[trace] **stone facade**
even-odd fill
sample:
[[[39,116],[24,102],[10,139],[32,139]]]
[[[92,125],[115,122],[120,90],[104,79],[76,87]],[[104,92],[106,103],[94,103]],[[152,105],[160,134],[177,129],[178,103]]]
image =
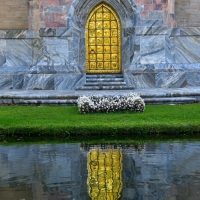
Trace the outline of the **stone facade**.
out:
[[[32,29],[49,28],[62,27],[66,27],[66,22],[68,17],[68,13],[71,5],[72,5],[73,0],[31,0],[30,3],[30,9],[29,24],[29,28]]]
[[[89,14],[95,6],[102,2],[101,0],[92,1],[88,0],[30,0],[29,30],[0,30],[0,74],[0,90],[10,89],[37,90],[74,90],[79,86],[84,84],[86,78],[85,39],[85,24]],[[174,4],[174,0],[169,1],[165,0],[125,0],[121,1],[111,0],[103,0],[108,4],[118,13],[122,26],[122,71],[126,84],[135,88],[174,88],[200,85],[200,28],[194,27],[175,28],[177,25],[175,19]]]
[[[0,10],[1,8],[0,15],[1,21],[0,25],[0,29],[15,29],[19,30],[19,29],[23,30],[24,29],[28,29],[28,24],[29,6],[29,0],[0,0]]]
[[[200,1],[198,0],[176,0],[175,5],[175,16],[177,23],[178,27],[200,27]]]
[[[49,0],[45,1],[41,0],[34,0],[30,1],[30,7],[29,28],[32,29],[49,28],[66,27],[67,25],[66,21],[67,21],[70,8],[73,3],[73,0]],[[168,5],[168,0],[135,0],[134,4],[137,6],[137,9],[140,16],[141,20],[164,20],[166,24],[167,24],[171,27],[172,26],[176,26],[176,23],[173,23],[174,21],[170,16],[169,10],[171,5],[170,2]]]

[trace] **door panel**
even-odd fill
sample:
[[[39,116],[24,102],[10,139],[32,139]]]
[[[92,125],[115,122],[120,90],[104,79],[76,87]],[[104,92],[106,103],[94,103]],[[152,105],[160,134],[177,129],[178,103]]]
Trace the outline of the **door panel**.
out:
[[[121,24],[118,16],[114,10],[106,4],[103,3],[94,8],[92,12],[90,13],[85,27],[86,33],[86,73],[121,73]]]

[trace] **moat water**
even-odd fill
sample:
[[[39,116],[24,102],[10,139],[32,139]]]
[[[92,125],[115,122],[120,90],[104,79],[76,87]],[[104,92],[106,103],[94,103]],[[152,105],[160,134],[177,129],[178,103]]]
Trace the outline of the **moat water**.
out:
[[[62,144],[22,145],[0,146],[0,200],[87,200],[91,199],[100,200],[115,200],[115,199],[128,200],[199,200],[200,192],[200,142],[162,142],[160,143],[146,143],[126,145],[99,145],[77,144]]]

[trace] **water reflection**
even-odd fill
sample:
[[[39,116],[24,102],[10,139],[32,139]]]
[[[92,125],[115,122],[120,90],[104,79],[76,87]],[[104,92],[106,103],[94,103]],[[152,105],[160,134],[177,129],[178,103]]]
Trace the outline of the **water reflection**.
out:
[[[88,181],[87,179],[88,187],[88,191],[90,196],[92,200],[104,200],[102,199],[111,200],[117,200],[120,196],[120,194],[122,190],[122,154],[120,149],[104,149],[106,150],[98,149],[93,149],[92,151],[88,153]]]
[[[73,144],[40,145],[14,146],[0,146],[0,199],[5,200],[69,200],[81,200],[98,199],[107,200],[111,199],[130,200],[153,200],[157,199],[162,200],[192,200],[199,200],[200,170],[200,142],[191,143],[187,142],[184,143],[147,143],[142,145],[120,146],[97,146]]]

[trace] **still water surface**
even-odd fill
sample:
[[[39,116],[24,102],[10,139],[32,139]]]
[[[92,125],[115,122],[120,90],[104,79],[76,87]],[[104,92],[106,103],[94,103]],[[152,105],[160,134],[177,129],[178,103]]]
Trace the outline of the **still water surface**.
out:
[[[181,143],[175,142],[173,143],[146,143],[138,145],[125,145],[121,146],[109,145],[99,145],[63,144],[30,145],[22,146],[18,145],[12,146],[0,146],[0,200],[87,200],[91,199],[100,200],[116,200],[114,199],[132,200],[200,200],[200,142],[187,142]]]

